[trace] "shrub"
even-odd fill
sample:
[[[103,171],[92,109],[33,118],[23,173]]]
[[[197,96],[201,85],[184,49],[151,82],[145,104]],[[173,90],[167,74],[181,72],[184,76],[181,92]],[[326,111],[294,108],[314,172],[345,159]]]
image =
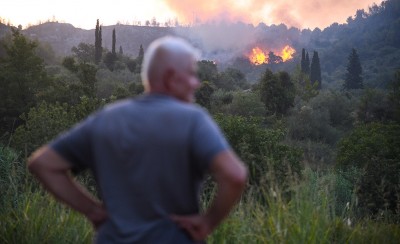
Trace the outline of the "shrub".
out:
[[[400,206],[398,206],[400,198],[400,125],[396,124],[390,124],[373,123],[365,125],[359,126],[348,136],[341,141],[338,147],[337,167],[342,170],[348,170],[354,167],[362,171],[360,178],[358,179],[356,193],[357,193],[359,206],[375,216],[378,212],[387,210],[394,213],[400,214]]]
[[[248,165],[250,176],[250,183],[258,184],[269,176],[268,172],[273,172],[278,184],[284,189],[292,177],[299,177],[301,173],[301,167],[300,163],[301,153],[298,149],[288,146],[282,143],[286,131],[279,129],[268,129],[263,127],[261,118],[251,117],[246,117],[227,115],[217,115],[216,120],[224,132],[228,141],[244,162]]]

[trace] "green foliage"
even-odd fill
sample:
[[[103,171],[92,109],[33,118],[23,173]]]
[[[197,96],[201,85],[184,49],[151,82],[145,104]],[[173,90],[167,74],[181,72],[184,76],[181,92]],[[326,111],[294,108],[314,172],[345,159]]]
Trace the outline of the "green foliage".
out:
[[[348,58],[348,62],[346,70],[347,70],[345,81],[343,88],[347,90],[352,89],[359,89],[363,88],[362,68],[361,65],[356,49],[353,48],[351,53]]]
[[[258,184],[262,181],[268,182],[267,172],[273,172],[278,184],[284,189],[286,189],[289,179],[293,177],[299,177],[301,168],[300,161],[301,152],[297,149],[285,145],[281,142],[284,136],[285,132],[278,129],[274,130],[264,128],[261,119],[253,117],[249,117],[245,118],[240,116],[218,115],[215,118],[233,149],[237,152],[241,159],[248,165],[250,176],[250,183]]]
[[[112,34],[112,52],[110,52],[114,55],[116,55],[116,36],[115,29],[114,27]]]
[[[314,51],[314,52],[311,63],[310,72],[310,81],[312,85],[318,84],[316,88],[321,89],[322,78],[321,75],[320,61],[319,59],[318,52]]]
[[[400,123],[400,70],[397,70],[395,74],[394,80],[391,82],[390,87],[390,91],[388,96],[390,108],[391,109],[392,119],[397,122]]]
[[[259,84],[259,88],[261,96],[261,100],[264,104],[266,108],[268,114],[274,114],[278,116],[282,116],[286,114],[290,108],[294,106],[295,91],[295,87],[288,73],[286,72],[281,72],[274,74],[268,69],[267,69],[261,79]]]
[[[34,53],[37,47],[37,43],[29,40],[22,35],[17,30],[13,30],[11,45],[5,45],[6,56],[0,60],[0,114],[1,120],[0,133],[3,133],[5,130],[10,131],[12,130],[12,125],[21,113],[28,111],[28,109],[36,104],[41,99],[39,95],[43,90],[45,90],[49,80],[46,74],[42,60]]]
[[[328,91],[326,92],[320,92],[319,95],[310,100],[308,103],[304,104],[300,102],[296,106],[288,120],[288,133],[292,139],[304,141],[308,140],[317,141],[334,145],[338,140],[342,134],[352,128],[352,123],[353,121],[352,114],[355,98],[350,98],[338,93]]]
[[[136,73],[140,74],[141,72],[142,64],[144,56],[144,49],[142,45],[140,45],[139,50],[138,57],[137,55],[136,62],[136,69],[135,73]]]
[[[360,99],[360,101],[356,110],[357,118],[358,122],[361,123],[379,122],[388,120],[392,117],[389,103],[388,98],[385,92],[381,90],[373,89],[365,89]]]
[[[215,63],[215,62],[207,60],[202,60],[197,62],[197,73],[200,80],[201,81],[209,81],[213,82],[216,80],[218,73],[217,67]]]
[[[88,63],[93,62],[93,61],[95,57],[95,46],[93,45],[81,42],[82,43],[79,43],[78,47],[72,47],[71,51],[81,64],[82,63]]]
[[[89,222],[80,214],[64,207],[58,202],[48,195],[41,192],[31,192],[27,189],[15,202],[9,203],[0,210],[0,242],[3,243],[68,243],[91,243],[94,232]]]
[[[394,124],[389,124],[371,123],[366,125],[362,125],[357,128],[348,136],[341,141],[338,147],[337,165],[339,169],[346,170],[353,167],[362,170],[362,174],[357,185],[357,195],[359,199],[359,205],[370,213],[375,215],[380,211],[388,210],[399,214],[399,207],[398,207],[400,187],[400,125]]]
[[[211,105],[211,97],[214,92],[215,89],[211,83],[207,81],[203,81],[201,84],[201,85],[197,90],[195,94],[196,102],[202,106],[208,109],[210,109]]]
[[[117,58],[116,55],[110,52],[107,52],[107,53],[104,57],[103,61],[107,68],[111,71],[115,70],[114,69],[114,64]]]
[[[11,142],[13,147],[21,151],[27,152],[29,154],[38,148],[56,137],[57,135],[66,130],[76,123],[84,118],[104,104],[104,102],[97,99],[91,99],[86,97],[82,97],[80,102],[74,106],[70,106],[66,104],[48,104],[44,101],[36,107],[31,108],[29,112],[21,116],[21,118],[25,123],[17,128],[14,134],[13,134]]]
[[[400,236],[400,226],[384,222],[376,222],[369,220],[359,220],[354,218],[351,208],[343,209],[343,214],[337,215],[333,212],[335,203],[334,199],[335,175],[330,172],[322,175],[307,169],[304,173],[304,179],[300,182],[291,182],[293,193],[290,201],[285,201],[283,192],[278,189],[271,188],[259,189],[250,189],[237,208],[230,216],[206,241],[210,243],[324,243],[397,243]],[[267,201],[267,205],[261,204],[255,200],[258,194],[262,194]]]
[[[78,66],[75,61],[74,57],[68,56],[63,59],[62,64],[65,68],[74,73],[77,73],[78,71]]]
[[[100,63],[102,56],[103,49],[102,48],[102,28],[99,24],[99,19],[97,19],[97,21],[95,31],[95,63],[98,64]]]
[[[248,91],[245,92],[241,91],[236,91],[238,92],[228,93],[223,97],[220,98],[219,105],[214,107],[213,111],[216,112],[233,115],[237,115],[245,117],[251,116],[256,117],[263,117],[266,113],[264,104],[261,101],[259,94],[254,92]],[[231,100],[224,102],[224,100],[229,100],[227,99],[231,99]]]
[[[228,68],[222,72],[220,72],[214,82],[215,85],[219,88],[229,91],[237,90],[237,89],[241,88],[243,89],[248,88],[247,82],[245,76],[240,70],[232,68]]]

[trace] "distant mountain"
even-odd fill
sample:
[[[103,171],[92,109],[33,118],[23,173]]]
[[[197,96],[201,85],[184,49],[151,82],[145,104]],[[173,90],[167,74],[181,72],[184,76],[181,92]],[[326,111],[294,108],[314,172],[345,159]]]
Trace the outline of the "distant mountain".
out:
[[[57,56],[65,56],[71,54],[71,48],[78,45],[81,42],[94,44],[95,29],[87,30],[76,28],[70,24],[62,23],[49,22],[39,25],[30,27],[22,32],[31,39],[36,39],[40,42],[49,43],[53,48]],[[145,48],[152,41],[158,38],[172,33],[171,28],[163,28],[138,26],[116,25],[114,26],[103,26],[102,29],[103,47],[111,50],[112,36],[112,31],[115,27],[117,35],[117,41],[116,43],[117,47],[122,46],[125,54],[129,54],[133,56],[137,56],[141,43]]]
[[[317,28],[313,30],[306,29],[288,28],[284,24],[268,26],[262,23],[257,26],[249,25],[241,22],[233,23],[204,24],[191,27],[162,27],[115,25],[102,27],[102,43],[104,48],[111,49],[112,35],[112,30],[116,28],[116,45],[118,50],[121,45],[124,53],[133,57],[137,56],[140,44],[145,48],[154,40],[165,35],[178,35],[187,39],[202,51],[203,58],[216,61],[219,67],[233,66],[240,69],[254,82],[267,67],[276,70],[282,70],[293,71],[300,62],[301,49],[305,48],[311,55],[314,51],[319,51],[324,87],[328,83],[336,85],[343,80],[348,56],[352,48],[356,48],[359,54],[367,86],[378,87],[385,87],[387,83],[393,76],[394,70],[400,68],[400,0],[386,0],[379,5],[372,5],[368,11],[358,10],[354,16],[349,17],[346,24],[339,24],[335,23],[323,30]],[[76,28],[70,24],[50,22],[30,27],[22,31],[25,35],[42,43],[48,43],[53,49],[55,54],[60,57],[71,55],[71,48],[81,42],[94,44],[94,29],[88,30]],[[297,51],[292,60],[286,63],[256,66],[252,65],[246,57],[254,47],[258,46],[267,50],[279,50],[286,45],[290,45]],[[8,32],[10,27],[0,24],[0,38]]]

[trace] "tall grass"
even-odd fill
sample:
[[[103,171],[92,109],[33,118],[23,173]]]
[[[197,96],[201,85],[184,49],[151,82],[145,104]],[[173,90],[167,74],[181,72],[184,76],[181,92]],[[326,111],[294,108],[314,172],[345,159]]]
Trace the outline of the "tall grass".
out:
[[[333,171],[323,172],[316,172],[308,168],[303,173],[303,177],[292,181],[289,185],[289,195],[287,190],[283,191],[273,180],[267,185],[249,187],[243,198],[228,219],[222,223],[208,239],[208,243],[397,243],[400,238],[400,226],[383,220],[363,219],[357,219],[356,214],[357,207],[351,196],[352,190],[347,182],[343,183],[343,179]],[[1,148],[0,153],[0,159],[2,199],[0,211],[0,243],[91,243],[94,233],[90,224],[84,217],[60,204],[37,186],[29,175],[23,175],[26,170],[22,160],[12,150]],[[205,207],[210,200],[204,196],[203,201]],[[340,199],[343,195],[350,201],[345,203]],[[11,177],[3,178],[5,172]],[[214,192],[211,186],[208,193]]]

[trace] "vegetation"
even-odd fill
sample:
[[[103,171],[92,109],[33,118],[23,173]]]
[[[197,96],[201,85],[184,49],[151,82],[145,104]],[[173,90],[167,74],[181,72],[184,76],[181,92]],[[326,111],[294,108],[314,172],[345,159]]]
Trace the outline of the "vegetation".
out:
[[[234,213],[207,239],[210,243],[397,243],[400,238],[400,156],[400,48],[399,21],[400,5],[398,0],[386,0],[380,6],[372,5],[368,12],[360,10],[343,25],[334,24],[323,30],[299,30],[282,25],[257,27],[279,38],[288,38],[287,33],[298,37],[305,45],[298,60],[254,66],[244,59],[221,64],[211,60],[198,61],[198,76],[202,83],[195,95],[198,103],[209,111],[218,123],[234,150],[247,165],[251,176],[246,191]],[[58,203],[44,191],[27,171],[25,164],[30,153],[107,103],[143,94],[140,75],[146,41],[125,46],[119,25],[113,32],[96,21],[94,43],[76,42],[67,56],[59,57],[55,56],[61,50],[52,50],[49,45],[30,39],[17,29],[0,38],[0,243],[90,243],[94,234],[92,227],[82,216]],[[205,209],[210,201],[210,193],[216,191],[208,180],[200,202]],[[93,177],[85,173],[76,177],[92,191],[97,193]],[[113,42],[111,50],[102,46],[103,35]],[[154,21],[153,26],[162,34],[164,30]],[[311,62],[307,50],[315,50]],[[119,53],[115,50],[118,30]],[[270,59],[280,58],[271,52]],[[128,55],[133,49],[135,56]]]

